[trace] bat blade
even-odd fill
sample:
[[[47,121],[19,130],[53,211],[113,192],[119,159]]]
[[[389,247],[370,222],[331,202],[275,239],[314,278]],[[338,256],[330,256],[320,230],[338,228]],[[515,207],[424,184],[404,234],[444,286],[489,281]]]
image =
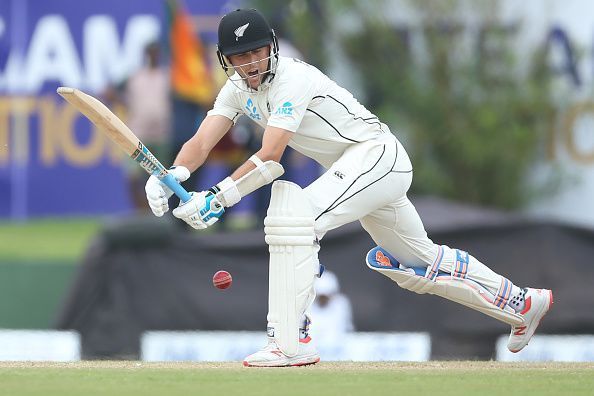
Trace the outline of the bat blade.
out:
[[[56,92],[83,114],[101,130],[117,145],[128,155],[137,162],[148,173],[157,177],[173,191],[183,202],[187,202],[192,197],[167,170],[129,128],[110,110],[104,104],[94,97],[74,88],[66,87],[59,87]]]
[[[56,92],[77,109],[96,125],[100,128],[125,152],[130,156],[138,149],[140,141],[128,127],[110,110],[101,102],[97,99],[77,89],[66,87],[59,87]]]

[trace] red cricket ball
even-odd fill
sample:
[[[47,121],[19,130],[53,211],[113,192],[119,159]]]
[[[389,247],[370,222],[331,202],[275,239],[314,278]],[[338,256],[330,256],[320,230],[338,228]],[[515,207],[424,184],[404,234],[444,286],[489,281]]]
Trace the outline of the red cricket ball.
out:
[[[226,271],[222,270],[216,272],[213,277],[213,285],[219,289],[226,289],[230,287],[232,283],[232,277],[230,273]]]

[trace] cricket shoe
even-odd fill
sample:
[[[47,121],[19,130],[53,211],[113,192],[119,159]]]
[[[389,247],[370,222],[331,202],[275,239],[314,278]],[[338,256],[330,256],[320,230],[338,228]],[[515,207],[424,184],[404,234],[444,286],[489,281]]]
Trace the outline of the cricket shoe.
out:
[[[298,353],[292,357],[285,355],[278,347],[273,338],[269,337],[267,346],[257,352],[246,357],[242,364],[247,367],[275,367],[298,366],[310,365],[319,362],[320,358],[318,353],[311,341],[311,336],[300,340]]]
[[[522,325],[512,326],[508,344],[508,348],[511,352],[516,353],[523,349],[527,345],[534,334],[541,320],[553,304],[553,295],[551,290],[545,289],[540,289],[526,288],[525,301],[525,306],[520,313],[526,319]]]

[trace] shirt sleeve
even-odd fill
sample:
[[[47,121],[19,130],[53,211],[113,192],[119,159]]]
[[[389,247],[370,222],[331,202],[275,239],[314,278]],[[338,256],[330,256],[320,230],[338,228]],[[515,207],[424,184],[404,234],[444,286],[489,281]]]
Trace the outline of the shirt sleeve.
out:
[[[229,119],[235,124],[239,118],[243,114],[237,103],[236,98],[234,94],[234,86],[228,80],[219,93],[216,99],[212,109],[207,112],[207,115],[220,115],[224,116]]]
[[[314,95],[315,89],[315,82],[305,75],[301,78],[294,78],[281,81],[278,87],[270,97],[271,113],[267,125],[284,129],[292,132],[296,132],[300,125],[307,109]]]

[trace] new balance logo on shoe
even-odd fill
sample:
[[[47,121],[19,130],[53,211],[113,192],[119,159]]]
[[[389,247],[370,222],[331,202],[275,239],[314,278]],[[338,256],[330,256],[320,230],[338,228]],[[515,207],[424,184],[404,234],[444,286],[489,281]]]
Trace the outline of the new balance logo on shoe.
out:
[[[522,326],[518,327],[515,327],[514,335],[518,336],[525,335],[525,331],[527,327],[528,326]]]
[[[512,326],[508,343],[508,348],[511,352],[515,353],[520,351],[527,345],[534,334],[541,321],[553,304],[553,295],[551,291],[546,289],[540,289],[526,288],[525,301],[525,305],[520,314],[524,317],[524,322],[522,326]]]

